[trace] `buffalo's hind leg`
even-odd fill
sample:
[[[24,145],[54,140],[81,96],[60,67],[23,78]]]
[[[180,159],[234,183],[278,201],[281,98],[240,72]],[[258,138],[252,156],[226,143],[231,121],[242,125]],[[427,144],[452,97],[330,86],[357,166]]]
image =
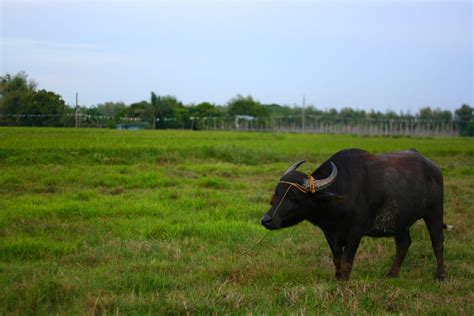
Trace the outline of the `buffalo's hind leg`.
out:
[[[443,244],[444,240],[443,229],[443,222],[442,217],[430,218],[425,217],[424,220],[429,231],[430,236],[432,245],[437,262],[436,278],[439,280],[443,280],[445,277],[444,261],[443,256],[444,248]]]
[[[397,277],[400,270],[401,265],[406,255],[408,250],[411,243],[411,239],[409,230],[407,228],[404,232],[399,233],[395,236],[396,248],[396,253],[394,261],[390,270],[387,275],[389,277]]]

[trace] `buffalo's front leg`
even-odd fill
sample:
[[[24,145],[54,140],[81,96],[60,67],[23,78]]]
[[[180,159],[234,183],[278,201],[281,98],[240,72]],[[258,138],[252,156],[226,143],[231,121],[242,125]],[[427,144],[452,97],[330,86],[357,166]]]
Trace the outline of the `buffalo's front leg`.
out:
[[[402,263],[407,253],[409,247],[411,243],[411,239],[409,230],[407,228],[407,230],[403,232],[398,234],[395,236],[396,248],[396,253],[394,261],[392,266],[390,270],[387,275],[389,277],[397,277]]]
[[[345,245],[341,259],[341,270],[340,275],[337,279],[344,280],[348,280],[352,269],[353,263],[354,258],[360,242],[362,235],[361,233],[350,233],[346,241]]]
[[[332,253],[332,257],[335,268],[335,272],[336,278],[340,279],[341,273],[341,259],[343,251],[343,247],[342,244],[336,235],[333,235],[326,232],[324,232],[326,238],[330,247]]]

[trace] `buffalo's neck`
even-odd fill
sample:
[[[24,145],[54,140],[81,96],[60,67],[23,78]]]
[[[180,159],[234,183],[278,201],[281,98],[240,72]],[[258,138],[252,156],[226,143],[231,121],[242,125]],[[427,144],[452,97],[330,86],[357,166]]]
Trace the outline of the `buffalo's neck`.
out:
[[[346,220],[346,215],[342,207],[339,207],[333,203],[329,202],[322,202],[314,201],[308,208],[306,214],[306,219],[313,224],[320,227],[324,229],[334,227],[340,226]]]

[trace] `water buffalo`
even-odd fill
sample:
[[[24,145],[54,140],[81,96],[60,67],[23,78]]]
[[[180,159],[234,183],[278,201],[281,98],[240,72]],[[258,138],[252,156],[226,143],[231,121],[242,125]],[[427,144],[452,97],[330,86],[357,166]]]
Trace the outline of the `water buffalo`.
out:
[[[443,180],[440,168],[415,150],[411,149],[406,151],[376,155],[360,149],[347,149],[336,153],[309,176],[296,170],[304,161],[299,161],[289,168],[280,180],[271,199],[271,207],[261,220],[262,225],[268,229],[278,229],[294,225],[302,221],[306,220],[319,227],[323,231],[332,252],[337,279],[348,280],[353,264],[353,260],[362,236],[381,237],[394,236],[396,244],[396,255],[388,276],[393,277],[397,276],[404,258],[411,243],[409,227],[422,217],[428,228],[437,262],[436,278],[443,279],[445,275],[443,260],[443,230],[446,226],[443,222]]]

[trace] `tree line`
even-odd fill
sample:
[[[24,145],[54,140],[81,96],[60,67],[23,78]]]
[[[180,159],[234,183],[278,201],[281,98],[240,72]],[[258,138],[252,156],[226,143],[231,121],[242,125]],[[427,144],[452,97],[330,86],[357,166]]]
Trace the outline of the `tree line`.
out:
[[[304,129],[306,120],[308,126],[328,126],[336,124],[343,126],[363,126],[368,123],[386,126],[395,124],[399,129],[412,127],[416,124],[425,124],[425,126],[456,126],[456,132],[464,136],[474,136],[474,108],[466,104],[461,105],[455,112],[427,107],[422,108],[416,114],[390,111],[385,112],[360,110],[347,107],[340,109],[320,110],[311,105],[304,108],[278,104],[264,104],[249,96],[236,95],[225,104],[220,105],[209,102],[204,102],[197,104],[185,104],[173,96],[150,93],[149,99],[129,104],[122,102],[107,102],[87,107],[83,106],[75,107],[65,103],[60,94],[42,89],[38,91],[36,81],[28,79],[27,73],[21,72],[14,75],[8,74],[0,77],[0,124],[22,126],[54,126],[73,127],[76,123],[76,114],[79,118],[80,126],[93,126],[115,128],[182,129],[203,129],[245,126],[257,129],[274,129],[281,126]]]

